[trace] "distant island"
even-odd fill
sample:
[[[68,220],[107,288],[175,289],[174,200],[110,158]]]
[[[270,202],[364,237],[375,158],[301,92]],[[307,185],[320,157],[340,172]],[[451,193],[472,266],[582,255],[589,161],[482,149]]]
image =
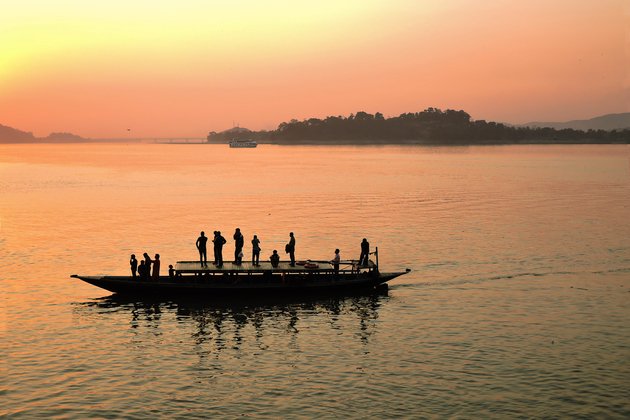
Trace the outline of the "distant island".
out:
[[[239,140],[250,139],[262,143],[295,144],[411,144],[444,145],[505,144],[628,144],[630,139],[630,124],[624,129],[607,130],[599,129],[578,130],[571,128],[557,129],[550,127],[515,126],[482,120],[473,120],[469,114],[462,110],[429,108],[423,111],[415,113],[405,113],[396,117],[386,118],[381,113],[371,114],[361,111],[347,117],[339,116],[330,116],[323,119],[312,118],[300,121],[294,119],[280,124],[276,130],[266,131],[253,131],[238,127],[220,132],[210,132],[207,137],[209,143],[225,143],[235,139]]]
[[[31,132],[27,132],[0,124],[0,143],[57,143],[80,142],[84,142],[90,140],[71,133],[61,132],[54,132],[45,137],[35,137]]]

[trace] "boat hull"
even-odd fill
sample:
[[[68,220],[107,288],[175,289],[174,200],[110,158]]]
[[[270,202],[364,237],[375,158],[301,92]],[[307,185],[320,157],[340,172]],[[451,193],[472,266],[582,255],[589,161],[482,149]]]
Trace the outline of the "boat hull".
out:
[[[126,295],[148,295],[171,296],[190,295],[235,296],[282,295],[311,296],[317,294],[343,294],[351,292],[372,291],[380,287],[386,286],[387,282],[405,273],[404,271],[394,273],[371,273],[363,275],[347,276],[292,276],[285,278],[274,276],[270,278],[242,278],[245,276],[236,276],[219,279],[194,276],[179,277],[173,280],[168,277],[162,277],[158,280],[140,281],[129,276],[85,276],[75,275],[71,276],[90,284],[117,294]]]

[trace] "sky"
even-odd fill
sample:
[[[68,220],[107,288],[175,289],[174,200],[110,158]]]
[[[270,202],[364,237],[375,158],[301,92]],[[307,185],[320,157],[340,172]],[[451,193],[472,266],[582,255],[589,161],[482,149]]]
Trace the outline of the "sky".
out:
[[[74,0],[0,0],[0,123],[42,136],[60,130],[94,138],[155,137],[205,137],[209,131],[220,131],[236,125],[253,129],[274,129],[283,121],[365,112],[394,116],[431,107],[466,110],[473,118],[513,123],[572,120],[630,111],[630,0],[319,0],[179,0],[175,1],[121,0],[96,1]]]

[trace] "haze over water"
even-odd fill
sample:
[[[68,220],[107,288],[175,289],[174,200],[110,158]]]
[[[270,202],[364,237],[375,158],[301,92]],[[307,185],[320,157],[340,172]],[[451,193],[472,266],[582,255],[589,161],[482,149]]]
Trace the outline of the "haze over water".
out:
[[[387,417],[452,416],[471,417],[540,416],[629,417],[630,331],[630,151],[628,146],[516,146],[447,148],[397,147],[260,146],[255,149],[230,149],[225,145],[79,144],[75,145],[0,145],[0,269],[3,293],[3,369],[1,413],[17,417],[187,417]],[[297,237],[297,258],[327,259],[340,247],[342,258],[358,258],[363,236],[379,248],[381,271],[413,270],[392,282],[388,295],[319,299],[234,302],[123,300],[68,276],[72,274],[127,274],[129,254],[160,253],[163,265],[197,258],[194,242],[200,231],[220,230],[229,241],[224,253],[228,259],[233,249],[232,232],[239,226],[246,237],[246,258],[253,233],[259,235],[264,258],[274,249],[282,251],[291,230]]]

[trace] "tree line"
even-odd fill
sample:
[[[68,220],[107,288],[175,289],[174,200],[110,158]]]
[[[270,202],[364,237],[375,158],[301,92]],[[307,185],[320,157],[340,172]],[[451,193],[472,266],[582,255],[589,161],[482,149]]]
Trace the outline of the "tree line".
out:
[[[311,118],[300,121],[294,119],[280,124],[276,130],[266,131],[239,131],[210,132],[207,141],[221,143],[236,139],[251,139],[260,142],[295,144],[308,143],[337,144],[341,143],[366,144],[408,143],[413,144],[458,145],[481,144],[574,143],[591,144],[622,143],[627,144],[630,137],[630,129],[608,131],[604,130],[583,130],[524,127],[518,127],[482,120],[472,120],[470,115],[462,110],[430,108],[423,111],[414,113],[404,113],[396,117],[386,118],[379,112],[373,115],[362,111],[347,117],[339,116],[330,116],[323,119]]]

